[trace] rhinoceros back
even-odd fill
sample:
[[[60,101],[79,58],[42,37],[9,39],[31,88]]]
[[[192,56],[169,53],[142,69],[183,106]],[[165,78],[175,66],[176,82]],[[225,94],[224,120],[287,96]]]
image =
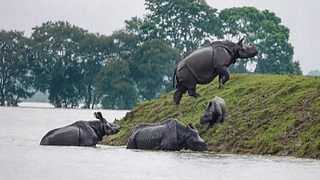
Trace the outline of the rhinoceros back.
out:
[[[156,149],[161,145],[163,136],[166,126],[164,125],[159,125],[157,126],[145,127],[141,129],[139,129],[135,137],[136,143],[138,149]]]
[[[43,137],[40,143],[40,145],[60,145],[71,146],[75,146],[79,145],[80,140],[79,139],[79,129],[75,122],[73,124],[65,126],[66,127],[57,128],[50,131]]]
[[[226,104],[224,100],[225,99],[220,98],[222,97],[215,96],[212,100],[213,103],[214,101],[218,103],[220,105],[224,106],[225,108]]]
[[[213,49],[210,45],[206,47],[202,48],[195,51],[181,60],[178,65],[177,70],[178,72],[184,68],[186,68],[194,75],[197,80],[199,84],[207,83],[212,81],[216,75],[215,70],[214,72],[213,55]]]
[[[223,116],[223,120],[226,112],[226,104],[224,100],[225,99],[223,99],[220,97],[216,96],[211,100],[213,104],[214,104],[216,105],[212,106],[214,112],[220,112],[217,114],[221,114]]]

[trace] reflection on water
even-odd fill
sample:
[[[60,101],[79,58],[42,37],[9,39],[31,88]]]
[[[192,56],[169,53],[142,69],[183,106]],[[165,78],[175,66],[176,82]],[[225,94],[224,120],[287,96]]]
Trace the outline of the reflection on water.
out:
[[[35,102],[21,102],[20,104],[19,102],[19,107],[23,107],[34,108],[54,108],[54,107],[53,105],[49,103]]]
[[[12,108],[0,107],[1,114],[0,119],[1,124],[0,129],[0,179],[225,179],[229,180],[250,179],[320,179],[320,161],[287,157],[258,156],[219,155],[211,153],[187,151],[173,152],[145,150],[128,150],[122,147],[98,146],[94,148],[82,147],[44,146],[38,146],[39,142],[43,135],[51,129],[69,124],[79,119],[88,120],[93,119],[93,110],[56,109],[46,108]],[[111,121],[115,118],[119,119],[125,115],[126,111],[101,110],[107,120]]]

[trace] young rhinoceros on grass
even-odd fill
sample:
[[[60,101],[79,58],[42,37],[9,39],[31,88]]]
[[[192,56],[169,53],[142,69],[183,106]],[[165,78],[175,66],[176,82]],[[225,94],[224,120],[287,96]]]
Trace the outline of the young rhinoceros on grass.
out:
[[[225,120],[226,110],[226,105],[225,101],[221,97],[215,96],[209,103],[207,106],[204,105],[206,109],[205,110],[204,114],[202,115],[200,119],[200,123],[203,124],[209,123],[208,128],[206,129],[208,129],[214,125],[216,123],[220,123],[224,121]]]

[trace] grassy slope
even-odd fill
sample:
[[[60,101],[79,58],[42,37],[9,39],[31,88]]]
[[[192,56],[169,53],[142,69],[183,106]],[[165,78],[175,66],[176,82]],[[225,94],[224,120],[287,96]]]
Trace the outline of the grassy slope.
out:
[[[312,77],[289,75],[262,75],[236,74],[231,76],[229,81],[220,90],[216,79],[210,84],[197,86],[197,91],[203,96],[196,99],[189,97],[186,93],[183,97],[180,106],[175,106],[173,100],[173,92],[168,94],[164,94],[161,98],[151,101],[140,103],[120,122],[122,129],[118,134],[104,140],[103,144],[116,145],[125,145],[128,137],[136,124],[143,123],[157,123],[168,118],[176,118],[180,121],[185,124],[192,122],[198,130],[201,136],[207,143],[210,150],[219,153],[234,153],[241,154],[245,153],[256,154],[287,155],[299,157],[316,158],[320,159],[320,78]],[[216,125],[212,128],[208,130],[198,122],[204,111],[203,103],[207,104],[215,95],[219,96],[225,99],[227,106],[226,123]]]

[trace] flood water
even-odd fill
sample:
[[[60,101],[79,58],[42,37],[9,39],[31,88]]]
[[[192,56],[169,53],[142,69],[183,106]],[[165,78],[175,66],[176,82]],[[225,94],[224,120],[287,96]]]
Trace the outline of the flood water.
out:
[[[27,105],[23,107],[0,107],[0,179],[103,179],[168,179],[172,180],[177,179],[215,179],[238,180],[242,179],[251,180],[261,179],[316,180],[320,179],[320,161],[316,160],[287,157],[223,155],[206,152],[196,152],[188,151],[172,152],[160,151],[128,150],[123,147],[117,147],[98,145],[94,148],[88,147],[39,146],[40,140],[49,130],[67,125],[79,120],[94,120],[93,113],[98,110],[68,109],[55,109],[51,107],[34,105]],[[108,110],[100,110],[105,117],[110,123],[115,118],[119,119],[123,117],[127,111]]]

